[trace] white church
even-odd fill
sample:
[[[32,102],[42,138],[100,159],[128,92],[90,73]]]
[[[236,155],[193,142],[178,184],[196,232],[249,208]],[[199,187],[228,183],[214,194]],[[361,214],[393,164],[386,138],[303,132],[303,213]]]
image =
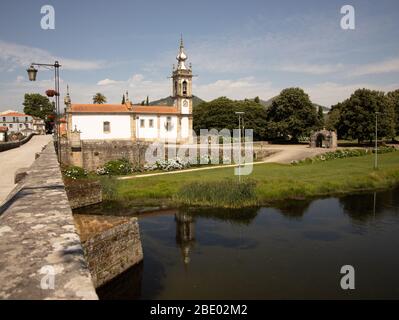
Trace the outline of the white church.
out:
[[[172,88],[174,103],[170,106],[152,106],[134,105],[126,95],[124,104],[77,104],[71,103],[71,99],[68,92],[65,98],[66,110],[67,135],[69,137],[72,132],[80,131],[80,140],[115,140],[154,141],[167,141],[179,143],[184,143],[191,142],[193,122],[192,117],[192,68],[186,66],[187,56],[184,51],[183,41],[181,38],[179,52],[176,58],[178,62],[177,67],[173,66],[172,81]]]

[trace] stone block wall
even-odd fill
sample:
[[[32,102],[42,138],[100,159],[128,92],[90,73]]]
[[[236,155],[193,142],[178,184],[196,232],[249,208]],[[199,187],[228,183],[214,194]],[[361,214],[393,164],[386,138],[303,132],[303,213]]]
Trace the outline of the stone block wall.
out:
[[[94,284],[96,288],[100,287],[121,274],[129,268],[143,260],[143,254],[139,231],[138,219],[134,217],[94,216],[88,215],[75,215],[75,222],[79,231],[89,269],[91,273]]]
[[[67,181],[65,185],[66,190],[71,208],[74,209],[87,206],[94,204],[101,203],[102,201],[102,187],[100,181],[88,180],[81,179],[74,181]]]
[[[81,151],[74,151],[68,142],[63,142],[61,151],[62,155],[62,163],[69,165],[77,165],[82,167],[89,171],[93,171],[102,166],[107,162],[111,160],[115,160],[123,158],[127,158],[133,165],[143,165],[144,163],[145,153],[148,147],[148,143],[144,143],[134,142],[130,140],[113,140],[95,141],[83,140],[81,143]]]

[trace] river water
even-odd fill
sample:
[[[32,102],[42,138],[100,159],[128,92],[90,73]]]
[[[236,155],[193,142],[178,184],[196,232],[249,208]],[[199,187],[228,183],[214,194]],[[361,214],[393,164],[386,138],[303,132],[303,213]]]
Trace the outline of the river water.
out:
[[[283,206],[237,210],[183,209],[156,211],[138,216],[144,255],[144,262],[132,268],[116,279],[98,290],[100,298],[109,299],[298,299],[315,298],[319,299],[340,298],[399,298],[399,188],[388,191],[302,201],[285,202]],[[343,265],[352,265],[355,271],[355,290],[342,290],[340,283],[343,276],[340,272]],[[93,208],[80,211],[87,214]]]

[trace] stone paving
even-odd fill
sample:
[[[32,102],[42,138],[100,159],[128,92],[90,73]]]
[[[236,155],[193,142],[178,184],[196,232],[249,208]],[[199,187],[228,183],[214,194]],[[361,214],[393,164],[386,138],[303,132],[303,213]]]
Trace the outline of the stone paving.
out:
[[[8,195],[16,185],[14,182],[14,176],[16,171],[21,168],[25,168],[30,167],[35,159],[35,153],[40,152],[44,146],[48,144],[52,139],[52,135],[36,135],[38,136],[33,136],[31,140],[25,144],[17,148],[1,152],[0,153],[0,174],[1,178],[0,189],[0,204],[5,200]]]
[[[97,299],[97,297],[85,259],[81,243],[75,227],[71,210],[66,194],[53,144],[51,141],[38,158],[28,170],[28,175],[20,182],[18,190],[14,196],[6,203],[5,210],[0,216],[0,299]]]

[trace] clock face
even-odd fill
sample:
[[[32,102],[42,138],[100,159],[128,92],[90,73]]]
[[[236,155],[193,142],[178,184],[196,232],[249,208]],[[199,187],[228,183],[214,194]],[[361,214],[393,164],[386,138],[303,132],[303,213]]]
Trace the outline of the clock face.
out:
[[[189,101],[185,100],[183,102],[183,107],[187,107],[188,106],[188,102]]]

